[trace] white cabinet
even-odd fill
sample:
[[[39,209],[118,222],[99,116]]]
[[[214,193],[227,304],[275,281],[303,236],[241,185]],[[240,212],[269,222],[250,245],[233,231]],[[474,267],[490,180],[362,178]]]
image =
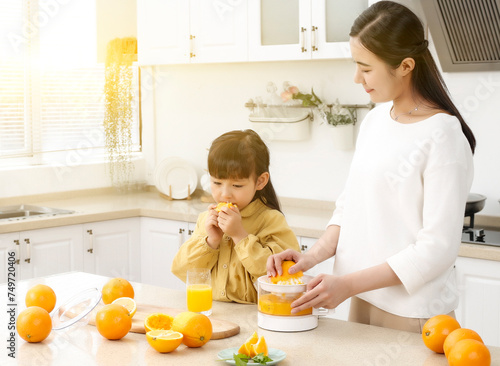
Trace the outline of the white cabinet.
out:
[[[142,263],[141,268],[142,282],[167,288],[185,290],[185,283],[171,273],[171,268],[172,262],[179,248],[189,237],[194,229],[195,224],[179,221],[150,218],[143,217],[141,220],[141,236],[142,240],[141,251],[141,257]]]
[[[26,279],[44,276],[71,271],[79,271],[83,270],[83,255],[82,257],[83,245],[82,234],[80,225],[73,225],[69,226],[35,230],[6,234],[0,236],[0,255],[2,258],[2,263],[6,263],[10,252],[15,252],[16,262],[15,269],[16,275],[16,279]],[[5,270],[2,270],[0,277],[0,282],[5,282]],[[5,268],[2,264],[2,269]]]
[[[18,258],[17,252],[16,243],[19,243],[19,233],[9,233],[0,235],[0,270],[0,283],[4,283],[7,282],[8,274],[9,270],[15,273],[14,279],[16,280],[20,279],[17,274],[18,266],[16,262]],[[14,269],[10,269],[11,266]]]
[[[500,262],[472,258],[458,257],[456,263],[456,269],[458,281],[458,289],[460,293],[460,301],[459,306],[456,312],[457,318],[462,327],[472,329],[479,333],[486,345],[500,346]]]
[[[307,275],[316,276],[322,273],[329,274],[333,274],[333,268],[335,261],[334,257],[326,260],[318,264],[314,267],[305,272]],[[334,310],[336,311],[326,316],[333,318],[347,321],[349,313],[350,303],[350,299],[347,299]],[[318,239],[314,238],[306,237],[301,237],[299,242],[302,252],[305,252],[311,248],[315,244]]]
[[[131,281],[141,281],[141,253],[140,230],[140,217],[114,220],[91,223],[83,225],[84,245],[84,268],[85,272],[111,277],[121,277]]]
[[[155,65],[181,63],[235,62],[247,60],[247,9],[246,0],[223,0],[210,1],[200,0],[142,0],[137,2],[138,54],[138,60],[140,65]]]
[[[337,0],[256,0],[249,3],[248,13],[249,17],[249,61],[295,60],[343,58],[350,58],[349,37],[350,28],[354,20],[362,11],[368,7],[368,0],[356,0],[348,2],[341,2]]]

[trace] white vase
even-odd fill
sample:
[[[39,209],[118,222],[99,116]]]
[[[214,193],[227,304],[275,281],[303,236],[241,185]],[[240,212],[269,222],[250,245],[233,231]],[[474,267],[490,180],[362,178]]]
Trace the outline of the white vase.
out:
[[[330,126],[334,147],[338,150],[349,150],[353,149],[354,143],[354,127],[353,123],[348,125],[344,125]]]

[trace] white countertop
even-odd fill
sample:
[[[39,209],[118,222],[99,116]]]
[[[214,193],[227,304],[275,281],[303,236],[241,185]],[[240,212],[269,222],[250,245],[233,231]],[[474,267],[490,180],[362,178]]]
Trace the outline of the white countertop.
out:
[[[221,366],[225,364],[217,360],[217,352],[230,347],[238,347],[255,331],[264,336],[269,347],[276,348],[286,352],[286,359],[279,364],[285,366],[310,365],[357,365],[446,366],[447,362],[444,355],[436,354],[425,347],[420,334],[412,333],[353,323],[327,318],[320,318],[318,328],[309,331],[287,333],[267,331],[257,327],[257,305],[245,305],[233,303],[214,302],[212,317],[237,323],[240,327],[240,333],[233,337],[217,340],[212,340],[202,347],[193,349],[181,345],[173,353],[161,354],[152,349],[147,342],[144,334],[130,333],[119,341],[110,341],[100,336],[95,327],[81,322],[65,330],[53,331],[45,341],[35,344],[30,344],[17,337],[16,342],[16,359],[12,360],[7,355],[6,346],[0,352],[0,365],[34,366],[64,366],[169,365],[208,365]],[[43,283],[52,287],[58,296],[57,305],[82,290],[92,287],[101,288],[108,278],[80,272],[73,272],[16,283],[17,314],[24,309],[24,294],[34,284]],[[149,304],[181,309],[185,309],[185,292],[136,283],[132,283],[135,290],[135,298],[138,304]],[[500,365],[500,347],[489,347],[492,357],[492,365]],[[6,311],[1,311],[0,316],[1,331],[6,331],[7,317]],[[5,284],[0,286],[0,293],[5,299],[7,289]]]
[[[196,222],[198,215],[208,207],[209,203],[203,201],[200,193],[196,191],[191,200],[169,200],[162,198],[156,190],[142,191],[120,194],[111,189],[94,189],[81,191],[22,197],[1,200],[1,205],[30,204],[61,209],[75,210],[73,214],[42,218],[34,218],[17,221],[0,221],[0,233],[16,232],[53,227],[140,216],[189,222]],[[322,234],[330,218],[335,206],[333,202],[305,200],[299,199],[282,198],[281,201],[284,214],[290,226],[297,236],[317,238]],[[500,247],[462,243],[459,256],[500,261]]]

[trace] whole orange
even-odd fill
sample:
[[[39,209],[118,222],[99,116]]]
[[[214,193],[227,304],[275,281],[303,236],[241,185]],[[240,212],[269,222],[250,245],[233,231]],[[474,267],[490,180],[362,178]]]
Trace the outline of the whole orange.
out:
[[[452,317],[448,315],[437,315],[427,320],[423,327],[422,332],[422,337],[425,345],[430,349],[437,353],[444,353],[443,345],[447,336],[454,330],[460,328],[460,325],[457,320]]]
[[[44,309],[50,313],[54,309],[56,302],[56,295],[52,288],[46,285],[38,284],[29,289],[26,294],[25,301],[27,307],[34,306],[38,306]]]
[[[443,347],[446,357],[448,357],[450,351],[456,343],[464,339],[474,339],[478,341],[483,342],[482,338],[480,337],[478,333],[473,330],[465,328],[459,328],[451,332],[446,338]]]
[[[180,313],[174,317],[172,324],[172,330],[183,334],[183,343],[189,347],[200,347],[207,343],[211,338],[213,329],[212,328],[212,324],[210,320],[206,315],[189,311]]]
[[[120,278],[113,278],[108,281],[102,288],[102,299],[105,304],[111,304],[115,299],[123,297],[127,297],[134,298],[134,290],[132,286],[126,279]]]
[[[491,366],[491,356],[488,348],[480,341],[473,339],[463,339],[455,344],[448,354],[448,362],[450,366]]]
[[[48,337],[52,329],[52,322],[49,313],[43,308],[36,306],[30,306],[21,312],[18,317],[16,323],[16,329],[21,338],[28,342],[33,343],[41,342]]]
[[[108,304],[103,307],[97,312],[95,322],[98,332],[104,337],[111,340],[117,340],[123,338],[130,331],[132,324],[132,318],[129,314],[127,309],[120,305],[114,304]]]

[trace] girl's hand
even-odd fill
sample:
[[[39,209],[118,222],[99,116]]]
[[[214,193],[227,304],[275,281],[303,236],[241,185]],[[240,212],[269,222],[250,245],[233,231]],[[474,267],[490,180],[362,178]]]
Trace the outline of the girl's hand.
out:
[[[296,264],[290,267],[289,272],[291,275],[300,271],[305,271],[309,269],[314,265],[310,260],[309,256],[305,253],[301,253],[296,251],[292,249],[288,249],[284,251],[270,256],[269,256],[266,263],[268,277],[273,277],[277,275],[277,274],[281,275],[283,273],[281,263],[286,260],[293,260]]]
[[[218,226],[225,234],[229,236],[233,239],[234,243],[238,242],[245,238],[248,234],[244,228],[242,224],[242,219],[238,207],[234,206],[230,208],[228,207],[222,207],[217,219]]]
[[[307,285],[307,292],[291,304],[292,308],[292,314],[313,307],[317,308],[322,307],[328,309],[334,309],[340,304],[348,298],[352,296],[352,287],[349,280],[342,276],[337,276],[324,274],[320,274],[311,280]]]
[[[210,205],[208,209],[208,215],[205,224],[205,228],[208,236],[207,243],[211,248],[216,249],[219,247],[221,241],[223,236],[223,232],[218,225],[218,214],[215,210],[216,205]]]

